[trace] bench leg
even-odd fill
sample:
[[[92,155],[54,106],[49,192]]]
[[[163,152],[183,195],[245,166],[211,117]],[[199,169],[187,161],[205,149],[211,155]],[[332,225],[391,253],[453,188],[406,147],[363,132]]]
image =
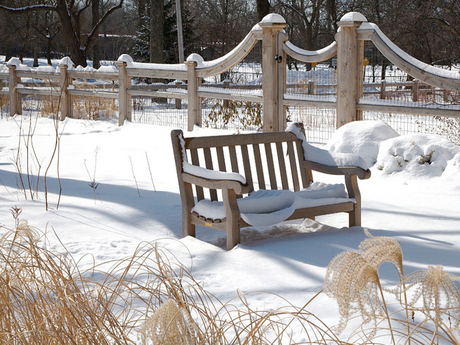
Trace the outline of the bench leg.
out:
[[[346,175],[345,178],[346,185],[348,192],[349,197],[355,199],[356,203],[354,211],[349,213],[349,227],[356,226],[361,226],[361,197],[358,185],[357,175]]]
[[[240,229],[239,224],[240,214],[235,191],[233,190],[229,190],[223,189],[223,200],[226,212],[226,222],[227,244],[227,250],[232,249],[236,244],[240,243]]]
[[[183,237],[190,236],[195,237],[196,233],[195,229],[195,225],[191,223],[191,211],[194,205],[193,192],[191,184],[185,183],[184,186],[184,193],[181,193],[182,199],[182,233]]]
[[[361,208],[360,204],[356,204],[355,206],[355,210],[349,213],[349,227],[356,226],[361,226]]]

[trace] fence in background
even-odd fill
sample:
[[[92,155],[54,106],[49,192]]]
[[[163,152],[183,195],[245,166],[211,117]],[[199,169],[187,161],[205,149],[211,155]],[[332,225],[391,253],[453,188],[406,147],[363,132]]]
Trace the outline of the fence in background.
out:
[[[420,131],[436,116],[460,118],[459,96],[460,80],[458,72],[444,70],[425,64],[409,56],[389,41],[376,25],[370,23],[359,13],[351,12],[340,19],[336,42],[318,51],[307,51],[293,45],[283,30],[287,23],[278,14],[270,14],[254,27],[240,44],[222,58],[206,62],[197,54],[191,54],[185,63],[171,65],[134,62],[127,54],[121,56],[113,67],[92,71],[74,69],[70,59],[64,58],[55,70],[25,68],[17,58],[9,60],[7,73],[0,72],[0,110],[8,102],[10,115],[21,114],[30,98],[40,102],[42,107],[60,114],[61,118],[86,116],[91,118],[118,113],[120,126],[126,120],[193,129],[193,125],[224,126],[233,120],[239,128],[261,126],[265,132],[283,130],[288,120],[304,122],[310,140],[324,143],[336,128],[350,121],[375,118],[398,122],[392,125],[399,131],[404,129],[404,119],[410,119]],[[365,42],[384,55],[401,78],[398,82],[387,78],[376,83],[375,65],[366,67]],[[260,117],[260,122],[247,123],[247,114]]]

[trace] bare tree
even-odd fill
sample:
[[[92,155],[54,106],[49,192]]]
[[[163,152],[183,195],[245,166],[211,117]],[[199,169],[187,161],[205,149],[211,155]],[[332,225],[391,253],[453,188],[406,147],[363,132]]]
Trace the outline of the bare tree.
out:
[[[96,35],[93,40],[92,49],[92,53],[93,67],[95,68],[99,68],[100,66],[100,47],[99,43],[100,41],[98,35],[99,37],[99,32],[97,32]],[[95,27],[100,20],[100,0],[92,0],[91,8],[92,12],[92,24],[93,28]]]
[[[256,0],[256,4],[257,10],[258,21],[261,21],[263,18],[264,17],[270,13],[270,5],[269,0]]]
[[[160,63],[164,61],[163,51],[164,43],[164,0],[150,0],[150,62],[158,62]]]
[[[93,0],[55,0],[52,2],[46,0],[42,0],[42,2],[37,4],[26,6],[12,6],[0,5],[0,9],[15,15],[19,15],[39,11],[52,11],[58,14],[62,29],[63,36],[69,47],[71,58],[77,65],[86,66],[86,62],[87,54],[99,32],[101,26],[114,11],[122,8],[124,0],[119,0],[101,15],[100,19],[90,27],[88,31],[84,32],[84,13],[91,5]]]
[[[296,44],[307,49],[314,49],[314,42],[318,35],[320,27],[320,16],[325,0],[279,0],[276,7],[283,13],[289,26],[295,29],[291,32],[298,35],[294,39]]]
[[[256,15],[255,8],[249,4],[247,0],[198,0],[195,5],[194,20],[198,25],[197,29],[201,31],[199,36],[201,49],[206,50],[206,58],[213,59],[221,56],[234,48],[249,31],[256,21]]]

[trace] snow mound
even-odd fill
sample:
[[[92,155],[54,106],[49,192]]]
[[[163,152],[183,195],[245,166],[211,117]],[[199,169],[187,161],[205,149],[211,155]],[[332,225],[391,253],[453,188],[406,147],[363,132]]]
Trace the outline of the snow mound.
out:
[[[460,148],[441,136],[430,134],[413,134],[396,137],[382,142],[377,159],[376,168],[386,174],[403,173],[415,177],[435,177],[443,175],[443,173],[449,166],[448,173],[459,172],[460,158]]]
[[[395,131],[389,125],[382,121],[356,121],[344,125],[337,130],[328,143],[328,150],[336,153],[353,154],[357,155],[364,159],[364,160],[370,168],[376,163],[380,145],[384,141],[398,136],[399,134]]]
[[[304,152],[304,156],[305,160],[329,166],[338,167],[347,167],[352,166],[359,167],[365,170],[369,168],[369,165],[364,161],[362,157],[356,154],[352,153],[346,153],[336,152],[319,148],[312,145],[307,142],[304,135],[299,128],[296,123],[292,123],[286,128],[286,132],[291,132],[297,136],[302,142]]]

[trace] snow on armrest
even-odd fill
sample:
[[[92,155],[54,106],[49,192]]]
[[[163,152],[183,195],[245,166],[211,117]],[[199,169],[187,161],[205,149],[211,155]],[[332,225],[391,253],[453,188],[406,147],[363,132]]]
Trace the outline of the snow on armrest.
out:
[[[224,172],[213,170],[208,169],[201,167],[193,165],[187,162],[183,162],[183,169],[186,173],[200,177],[205,179],[214,180],[227,180],[236,181],[244,185],[246,184],[246,180],[244,176],[238,173],[228,172]]]
[[[304,153],[304,160],[324,165],[334,167],[358,167],[364,170],[368,170],[369,167],[362,157],[354,154],[346,153],[341,153],[330,151],[313,146],[307,143],[304,135],[296,124],[297,123],[291,123],[286,130],[287,132],[291,132],[297,136],[302,142]]]

